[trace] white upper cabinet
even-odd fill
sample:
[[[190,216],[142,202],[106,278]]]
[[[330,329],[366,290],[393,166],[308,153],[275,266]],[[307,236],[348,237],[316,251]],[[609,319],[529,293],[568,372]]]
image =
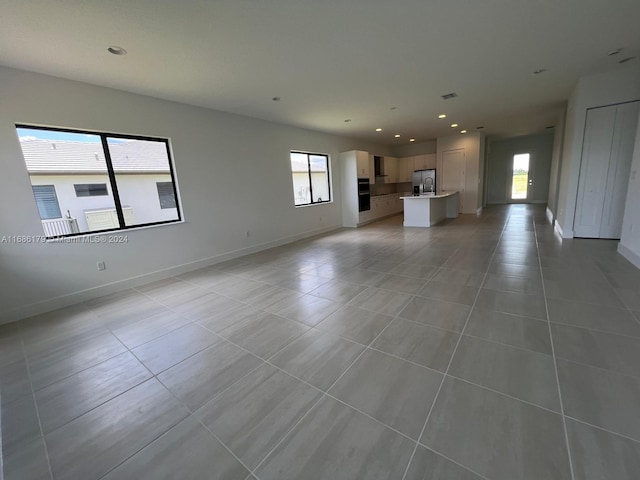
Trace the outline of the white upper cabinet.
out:
[[[384,183],[397,183],[398,169],[398,159],[394,157],[386,156],[384,158]]]
[[[432,169],[436,168],[437,162],[437,154],[426,154],[424,155],[419,155],[414,157],[414,170]]]
[[[419,155],[414,157],[414,170],[420,170],[427,169],[427,156],[425,155]]]
[[[362,151],[356,151],[355,153],[356,157],[357,173],[358,178],[369,178],[370,174],[369,156],[368,152]]]
[[[398,159],[397,168],[397,183],[403,183],[412,181],[412,174],[414,170],[414,157],[406,157]]]

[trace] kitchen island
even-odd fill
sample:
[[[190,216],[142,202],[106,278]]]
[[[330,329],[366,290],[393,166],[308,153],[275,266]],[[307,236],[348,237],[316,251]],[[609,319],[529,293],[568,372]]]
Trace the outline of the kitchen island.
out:
[[[437,194],[425,194],[413,196],[407,196],[401,197],[404,203],[404,221],[403,225],[406,227],[430,227],[440,222],[446,218],[456,218],[458,214],[458,192],[442,192]]]

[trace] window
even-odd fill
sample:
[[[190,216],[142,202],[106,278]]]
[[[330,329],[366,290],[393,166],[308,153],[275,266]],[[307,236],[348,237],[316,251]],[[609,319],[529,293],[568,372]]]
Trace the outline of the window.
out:
[[[331,198],[329,172],[329,155],[299,152],[291,152],[291,166],[293,182],[294,200],[295,205],[299,206],[330,202]]]
[[[174,191],[172,182],[158,182],[156,183],[160,205],[160,208],[163,209],[176,208],[175,192]]]
[[[98,196],[104,196],[108,195],[107,187],[105,183],[100,184],[74,184],[75,193],[77,197]]]
[[[54,185],[33,185],[32,188],[33,192],[41,219],[45,220],[61,218],[61,213]]]
[[[50,238],[176,222],[181,220],[168,140],[138,136],[16,125],[25,162],[46,236]],[[62,219],[61,211],[66,213]]]

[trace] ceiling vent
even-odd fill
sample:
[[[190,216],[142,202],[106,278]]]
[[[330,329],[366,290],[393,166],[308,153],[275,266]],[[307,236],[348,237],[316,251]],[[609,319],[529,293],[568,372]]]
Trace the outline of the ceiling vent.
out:
[[[452,92],[441,96],[444,100],[446,100],[454,98],[458,96],[457,93]]]

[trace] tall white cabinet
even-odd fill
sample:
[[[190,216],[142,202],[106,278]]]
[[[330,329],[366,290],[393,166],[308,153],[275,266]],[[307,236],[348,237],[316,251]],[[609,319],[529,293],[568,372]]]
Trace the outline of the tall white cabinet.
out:
[[[587,112],[574,224],[574,237],[619,239],[621,235],[624,210],[635,136],[640,106],[640,101],[589,109]]]

